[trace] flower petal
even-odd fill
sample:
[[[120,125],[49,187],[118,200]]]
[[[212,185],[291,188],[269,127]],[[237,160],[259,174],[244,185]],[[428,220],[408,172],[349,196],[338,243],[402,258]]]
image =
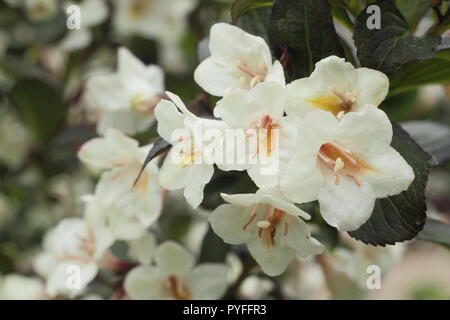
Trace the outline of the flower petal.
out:
[[[179,111],[174,103],[170,101],[166,100],[161,100],[158,104],[155,110],[155,116],[158,123],[157,127],[158,133],[164,140],[168,142],[172,142],[172,135],[175,130],[184,127],[183,123],[185,116]]]
[[[365,159],[370,167],[375,169],[375,172],[369,172],[361,178],[365,182],[370,183],[375,191],[377,198],[384,198],[388,196],[396,195],[404,191],[406,191],[414,180],[415,176],[414,172],[410,165],[406,161],[396,150],[389,146],[389,149],[383,153],[377,156]]]
[[[191,271],[187,277],[187,286],[189,289],[193,299],[206,300],[213,300],[220,299],[224,295],[228,285],[227,277],[228,269],[228,265],[220,264],[207,263],[209,264],[203,264],[196,267]]]
[[[384,100],[388,93],[389,89],[389,78],[383,73],[376,70],[365,68],[359,68],[356,70],[357,74],[357,79],[355,91],[357,92],[357,108],[363,107],[365,105],[372,105],[376,107]]]
[[[251,227],[250,224],[246,230],[244,227],[249,220],[249,216],[250,208],[246,207],[239,207],[225,203],[214,210],[209,217],[209,221],[214,232],[223,239],[226,243],[233,244],[239,244],[246,243],[250,237]]]
[[[169,275],[180,276],[185,275],[191,270],[194,265],[195,261],[193,256],[187,251],[182,247],[173,241],[167,241],[162,244],[156,249],[155,254],[155,260],[161,275]]]
[[[250,253],[260,266],[264,273],[270,276],[276,276],[280,274],[285,270],[287,266],[297,254],[296,250],[290,247],[283,247],[279,245],[277,241],[275,241],[274,246],[270,249],[267,248],[262,240],[258,236],[253,236],[247,243],[248,249]]]
[[[185,187],[184,191],[184,195],[188,203],[195,209],[200,205],[203,199],[203,195],[205,186],[211,179],[214,173],[214,169],[213,165],[201,164],[193,164],[188,172],[189,173],[187,178],[189,182]]]
[[[139,300],[147,300],[164,299],[165,295],[163,289],[163,285],[160,277],[158,273],[158,269],[154,267],[150,266],[138,266],[130,271],[127,275],[124,282],[124,288],[127,294],[130,299]]]
[[[239,81],[242,72],[236,68],[230,68],[229,66],[218,63],[211,56],[200,63],[200,65],[195,69],[194,76],[195,82],[199,84],[204,90],[212,95],[221,97],[226,95],[227,92],[231,89],[248,89],[248,85],[241,81]]]
[[[252,122],[259,120],[265,115],[268,115],[272,118],[277,121],[282,118],[286,102],[286,96],[283,87],[273,82],[265,82],[257,84],[251,91],[246,91],[237,89],[230,92],[219,102],[214,110],[215,115],[222,118],[227,124],[233,127],[244,128],[248,128]]]
[[[83,144],[78,153],[78,156],[80,160],[90,167],[96,170],[110,169],[117,160],[123,157],[129,157],[136,154],[138,147],[138,141],[128,137],[118,130],[110,129],[106,133],[104,138],[95,138]]]
[[[270,50],[263,38],[251,35],[239,28],[225,23],[218,23],[213,25],[210,32],[210,40],[209,47],[213,58],[218,62],[232,66],[237,65],[244,61],[251,70],[258,70],[262,65],[269,66],[272,64],[272,60]]]
[[[335,139],[346,148],[350,150],[358,156],[369,158],[387,151],[391,144],[393,133],[391,122],[385,113],[381,110],[373,106],[368,105],[363,107],[357,112],[352,112],[345,115],[339,125],[338,131]]]
[[[338,184],[335,183],[334,177],[330,174],[326,179],[325,187],[320,192],[318,198],[322,216],[328,224],[337,228],[342,231],[352,231],[356,230],[365,222],[370,218],[374,208],[376,196],[375,192],[370,184],[361,182],[359,186],[350,178],[341,176]]]

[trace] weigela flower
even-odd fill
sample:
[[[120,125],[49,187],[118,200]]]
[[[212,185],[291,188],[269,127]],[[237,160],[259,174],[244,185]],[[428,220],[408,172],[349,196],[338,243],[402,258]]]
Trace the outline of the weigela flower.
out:
[[[50,20],[51,18],[55,17],[58,12],[58,1],[54,0],[24,0],[24,4],[26,13],[28,18],[32,21],[39,22]]]
[[[174,242],[169,241],[162,244],[157,248],[154,254],[154,264],[150,265],[142,265],[132,269],[126,277],[124,284],[125,290],[129,298],[150,300],[159,299],[181,300],[218,299],[224,294],[228,284],[227,277],[228,267],[223,264],[215,264],[211,263],[195,266],[195,261],[193,256],[179,245]]]
[[[239,28],[225,23],[219,23],[212,26],[210,33],[209,48],[212,55],[202,62],[197,68],[194,74],[194,79],[204,90],[213,95],[218,96],[225,96],[228,90],[237,88],[244,89],[249,89],[261,82],[275,82],[284,87],[285,85],[284,71],[281,65],[278,61],[272,62],[272,58],[270,50],[264,39],[247,33]]]
[[[317,109],[328,111],[341,118],[346,114],[353,111],[358,111],[366,105],[371,105],[376,107],[383,101],[387,94],[389,89],[389,80],[387,76],[381,72],[366,68],[354,68],[351,63],[347,62],[343,59],[335,56],[330,56],[316,63],[315,69],[309,77],[293,81],[287,87],[288,99],[287,114],[303,117],[307,111]]]
[[[180,38],[187,27],[187,18],[190,13],[195,7],[198,1],[196,0],[154,0],[150,1],[146,0],[114,0],[116,8],[114,19],[114,24],[119,34],[127,36],[132,35],[138,35],[166,43],[168,41],[179,42]]]
[[[92,41],[93,36],[90,28],[100,24],[106,20],[109,12],[108,7],[104,1],[105,0],[85,0],[79,4],[82,25],[80,29],[70,30],[59,45],[61,49],[69,51],[74,51],[86,48]],[[69,2],[66,5],[66,7],[75,3]]]
[[[315,239],[311,237],[308,226],[302,219],[310,219],[309,215],[290,202],[273,193],[259,192],[255,194],[244,194],[232,195],[222,194],[223,199],[230,203],[219,206],[211,215],[209,220],[214,231],[226,242],[230,244],[246,244],[250,253],[267,275],[274,276],[281,274],[295,256],[305,257],[323,252],[323,246]]]
[[[158,181],[159,170],[156,163],[157,158],[150,162],[139,176],[140,171],[151,146],[139,147],[138,142],[128,137],[119,131],[111,129],[106,132],[105,137],[92,139],[83,145],[78,154],[80,160],[93,169],[104,170],[95,190],[95,194],[89,198],[88,208],[104,218],[116,238],[126,240],[140,238],[149,226],[156,221],[160,214],[162,207],[162,191]]]
[[[102,258],[107,249],[112,245],[114,239],[111,233],[105,225],[101,224],[96,216],[87,214],[84,219],[78,218],[68,218],[62,221],[53,229],[46,234],[44,241],[44,251],[36,258],[35,267],[40,274],[46,277],[46,292],[51,298],[60,295],[74,297],[82,293],[88,283],[94,279],[99,269],[99,265]],[[68,286],[71,274],[71,270],[79,275],[79,288]],[[74,271],[73,267],[78,268]]]
[[[42,280],[36,277],[28,277],[18,274],[12,273],[2,277],[0,275],[0,300],[40,300],[48,298],[45,293],[44,282],[43,284]]]
[[[160,95],[164,90],[164,76],[162,71],[159,67],[154,65],[146,66],[140,61],[126,48],[120,48],[118,52],[118,71],[113,74],[96,75],[89,79],[87,83],[88,96],[91,100],[95,108],[99,110],[100,116],[97,131],[102,134],[109,128],[114,128],[122,131],[127,134],[133,134],[147,130],[154,121],[153,111],[160,99]]]
[[[189,111],[179,97],[167,91],[166,93],[172,101],[162,100],[156,108],[155,113],[158,123],[158,133],[165,140],[173,145],[166,158],[160,172],[160,183],[165,189],[172,190],[184,189],[184,195],[188,202],[193,208],[197,208],[200,204],[203,198],[203,191],[205,186],[210,180],[214,172],[213,161],[214,145],[219,144],[222,137],[221,133],[227,126],[221,121],[199,118]],[[207,137],[202,133],[210,129],[215,129],[217,136]]]
[[[283,166],[292,155],[295,149],[299,120],[295,117],[284,117],[286,102],[285,89],[275,82],[263,82],[248,90],[236,89],[231,91],[222,99],[218,102],[214,110],[214,115],[221,118],[232,129],[241,129],[245,135],[245,142],[235,146],[235,152],[243,143],[248,149],[244,154],[244,160],[239,152],[236,158],[235,165],[220,168],[224,170],[232,170],[247,169],[249,175],[258,187],[262,189],[270,189],[278,183],[277,175],[281,172]],[[225,140],[226,145],[231,141]],[[244,165],[239,166],[240,162]]]
[[[343,231],[350,231],[358,229],[371,215],[377,198],[385,198],[407,190],[414,179],[414,173],[412,169],[399,153],[390,146],[393,134],[392,125],[384,112],[373,106],[365,106],[360,111],[348,113],[340,122],[331,112],[316,110],[309,112],[304,116],[300,130],[297,148],[298,152],[288,165],[280,180],[280,189],[284,196],[293,201],[301,203],[318,200],[323,217],[331,225]]]

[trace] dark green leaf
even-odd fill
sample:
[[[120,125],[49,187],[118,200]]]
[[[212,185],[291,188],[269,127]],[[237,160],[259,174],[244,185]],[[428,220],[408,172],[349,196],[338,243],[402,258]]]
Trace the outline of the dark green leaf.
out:
[[[424,228],[419,234],[418,237],[419,239],[438,243],[443,245],[450,246],[450,225],[434,219],[428,218],[426,221]]]
[[[288,78],[291,80],[308,76],[313,70],[316,62],[328,56],[333,55],[344,57],[344,53],[335,30],[331,14],[330,4],[325,0],[276,0],[270,17],[268,33],[271,47],[276,57],[280,59],[285,68]]]
[[[167,151],[171,148],[171,144],[167,142],[163,139],[160,136],[153,141],[153,145],[149,152],[148,153],[146,158],[137,177],[136,176],[135,184],[136,184],[145,168],[150,162],[151,161],[159,155]]]
[[[408,122],[402,123],[402,127],[412,136],[421,147],[433,157],[433,165],[438,165],[450,160],[450,127],[431,121],[410,121]]]
[[[443,39],[441,43],[436,47],[436,51],[432,59],[421,61],[414,61],[406,64],[400,68],[399,72],[392,77],[390,83],[390,95],[393,95],[425,85],[430,84],[450,84],[450,39]]]
[[[220,263],[225,262],[226,256],[229,250],[230,245],[225,243],[222,239],[215,234],[211,227],[210,227],[203,240],[200,254],[199,261],[200,262]]]
[[[399,10],[391,0],[379,0],[374,3],[380,7],[381,13],[381,29],[369,29],[366,24],[368,19],[371,15],[367,14],[365,9],[358,17],[355,27],[354,38],[358,56],[362,66],[367,67],[381,71],[389,75],[393,75],[405,64],[412,61],[418,61],[431,59],[440,41],[439,37],[423,38],[419,38],[411,35],[408,24]]]
[[[54,87],[43,81],[34,79],[25,79],[17,82],[8,95],[9,100],[25,124],[30,128],[33,135],[37,141],[42,143],[50,140],[64,127],[66,119],[66,109],[63,103],[61,92]]]
[[[261,8],[272,7],[274,1],[270,0],[235,0],[232,5],[231,8],[231,14],[233,23],[236,24],[241,16],[245,14],[254,9]]]
[[[384,199],[377,199],[374,210],[370,219],[357,230],[348,233],[353,237],[366,243],[383,246],[387,244],[393,244],[414,238],[422,229],[424,225],[426,217],[426,207],[424,190],[426,185],[431,161],[431,157],[398,125],[394,124],[394,134],[392,145],[405,159],[413,169],[415,174],[415,180],[408,190],[398,195],[389,197]]]
[[[240,18],[237,24],[240,28],[251,34],[262,37],[268,42],[267,36],[267,32],[269,20],[271,12],[271,8],[265,7],[252,10]]]
[[[419,22],[425,14],[431,7],[431,0],[395,0],[396,5],[403,15],[408,23],[411,30],[414,30]]]

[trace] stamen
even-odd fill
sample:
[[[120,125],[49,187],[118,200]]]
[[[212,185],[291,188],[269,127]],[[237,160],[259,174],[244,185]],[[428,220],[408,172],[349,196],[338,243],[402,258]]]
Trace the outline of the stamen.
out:
[[[259,205],[260,204],[255,204],[252,209],[250,213],[250,217],[248,221],[244,224],[243,229],[244,230],[246,230],[248,226],[252,223],[256,216],[256,211]]]
[[[271,224],[270,222],[266,220],[261,220],[263,221],[258,221],[257,224],[258,227],[262,229],[268,228]]]
[[[355,182],[358,187],[361,185],[361,184],[357,177],[349,174],[346,175],[351,178],[352,178],[354,182]]]
[[[344,168],[344,163],[340,157],[339,157],[335,160],[334,167],[334,172],[336,173]]]

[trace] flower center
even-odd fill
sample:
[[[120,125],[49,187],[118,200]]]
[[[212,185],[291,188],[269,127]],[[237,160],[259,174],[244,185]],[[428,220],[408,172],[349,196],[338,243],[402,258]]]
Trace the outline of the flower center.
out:
[[[182,144],[178,152],[179,152],[179,160],[177,164],[177,165],[182,167],[186,167],[187,165],[194,164],[196,159],[200,159],[202,156],[202,152],[198,150],[195,146],[191,135],[186,137],[180,137],[177,142],[182,143]]]
[[[130,7],[129,10],[130,15],[134,18],[137,19],[142,17],[147,9],[151,6],[152,2],[151,0],[135,0]]]
[[[264,244],[269,250],[272,249],[277,229],[280,225],[281,221],[286,214],[281,210],[273,207],[267,204],[264,209],[264,214],[263,218],[256,223],[258,230],[258,237],[262,240]],[[255,220],[257,216],[257,212],[260,204],[255,204],[250,214],[249,219],[243,226],[243,230],[246,230],[251,223]],[[289,225],[286,220],[283,225],[283,235],[287,236],[289,229]]]
[[[267,158],[270,157],[277,143],[277,131],[280,127],[269,115],[265,115],[257,121],[253,122],[250,126],[251,129],[255,129],[257,134],[257,141],[255,157],[258,154],[263,155]],[[253,136],[250,133],[249,136]]]
[[[241,71],[244,75],[238,79],[240,82],[248,84],[249,88],[253,88],[257,84],[264,81],[266,77],[267,72],[267,68],[263,63],[260,67],[260,69],[258,72],[254,72],[248,67],[246,63],[242,63],[237,66],[237,69]]]
[[[307,101],[309,102],[319,109],[331,112],[336,116],[340,118],[345,114],[351,111],[353,106],[356,101],[356,93],[352,91],[346,92],[342,94],[333,87],[328,88],[332,94],[325,94],[309,100]]]
[[[150,99],[146,97],[144,93],[140,93],[135,95],[131,98],[130,104],[131,102],[131,108],[133,111],[142,113],[147,114],[151,114],[156,106],[159,102],[161,100],[160,97],[155,97]]]
[[[77,235],[79,239],[79,252],[76,254],[71,254],[66,253],[59,257],[63,260],[71,260],[76,261],[82,263],[88,263],[92,262],[95,251],[96,241],[92,230],[89,226],[86,238],[85,236]]]
[[[318,154],[318,159],[325,165],[329,168],[333,170],[335,178],[335,184],[338,185],[340,181],[340,175],[344,175],[351,178],[359,187],[360,183],[357,177],[361,172],[365,170],[369,170],[373,171],[373,169],[361,159],[359,158],[349,150],[333,142],[322,145]]]
[[[170,296],[176,300],[189,300],[190,298],[190,294],[188,289],[176,276],[172,275],[168,277],[168,291],[169,289]]]

